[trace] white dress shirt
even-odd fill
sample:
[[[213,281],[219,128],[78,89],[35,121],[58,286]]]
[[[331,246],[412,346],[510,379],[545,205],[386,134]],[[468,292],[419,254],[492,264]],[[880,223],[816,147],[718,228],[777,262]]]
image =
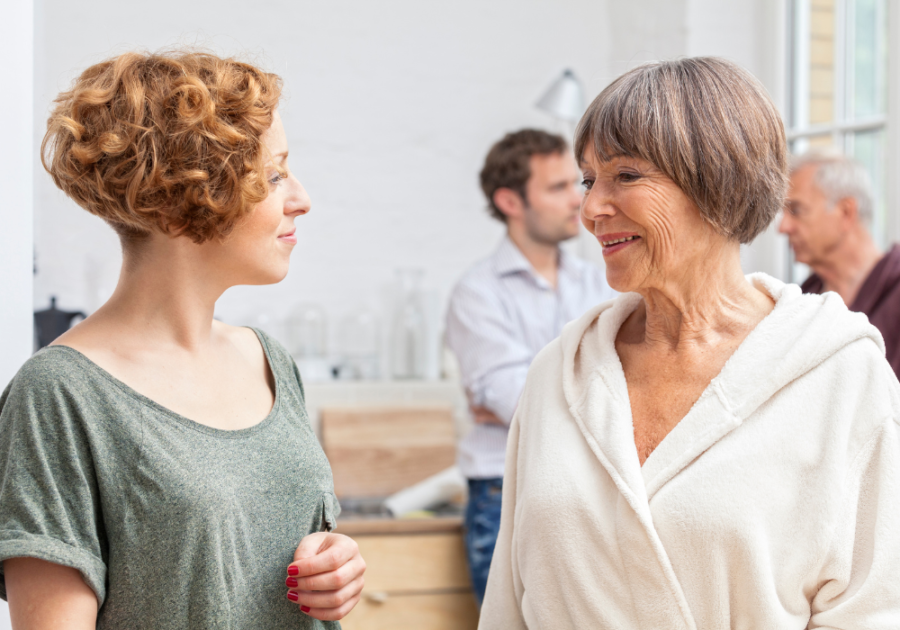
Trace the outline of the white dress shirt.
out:
[[[447,315],[446,342],[459,362],[463,383],[471,404],[488,408],[503,421],[506,425],[478,424],[461,440],[458,451],[458,464],[462,474],[471,479],[503,477],[508,427],[516,408],[531,361],[542,348],[559,335],[564,325],[590,308],[614,297],[602,271],[589,263],[561,251],[556,289],[537,272],[511,240],[505,236],[492,256],[478,263],[466,273],[456,286],[451,296]]]

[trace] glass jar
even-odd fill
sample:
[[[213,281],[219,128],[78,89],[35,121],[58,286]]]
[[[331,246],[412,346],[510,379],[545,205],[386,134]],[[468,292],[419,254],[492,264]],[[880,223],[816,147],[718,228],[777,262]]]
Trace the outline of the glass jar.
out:
[[[397,285],[391,331],[391,375],[396,379],[424,379],[426,370],[426,324],[422,301],[421,286],[424,273],[422,269],[398,269],[396,273]]]

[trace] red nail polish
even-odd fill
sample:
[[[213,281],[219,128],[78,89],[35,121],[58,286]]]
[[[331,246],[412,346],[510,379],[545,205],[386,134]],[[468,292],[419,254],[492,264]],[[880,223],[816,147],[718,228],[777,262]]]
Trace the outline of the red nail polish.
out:
[[[297,578],[293,577],[288,577],[285,582],[288,587],[295,587],[299,584]]]
[[[300,608],[302,612],[307,613],[311,611],[310,607],[306,606],[301,606]]]
[[[288,575],[292,576],[296,576],[299,575],[299,568],[293,565],[289,565],[287,569]]]
[[[296,592],[289,591],[287,594],[288,599],[295,602],[299,600],[299,596]]]

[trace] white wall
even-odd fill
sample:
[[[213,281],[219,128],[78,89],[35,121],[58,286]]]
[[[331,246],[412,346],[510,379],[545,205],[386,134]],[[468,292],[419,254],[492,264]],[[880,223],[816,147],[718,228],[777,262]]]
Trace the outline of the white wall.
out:
[[[397,266],[422,266],[441,306],[454,281],[468,265],[490,252],[503,229],[486,215],[476,176],[488,146],[504,132],[527,125],[560,129],[532,103],[563,68],[572,66],[592,97],[620,72],[642,61],[697,53],[726,55],[765,76],[766,14],[754,0],[667,0],[530,2],[465,0],[442,4],[397,0],[385,2],[270,2],[248,11],[247,3],[163,0],[153,5],[97,0],[75,3],[58,0],[37,0],[41,8],[37,25],[35,142],[39,142],[50,101],[85,66],[125,50],[197,43],[221,53],[246,55],[285,77],[287,98],[282,108],[292,150],[292,166],[313,197],[313,213],[298,220],[299,241],[290,276],[278,286],[234,289],[221,300],[218,316],[233,323],[255,322],[261,314],[278,321],[299,301],[322,303],[333,321],[364,304],[377,305]],[[53,293],[63,308],[93,310],[114,287],[119,261],[118,242],[109,229],[62,196],[42,171],[37,177],[35,306],[43,307]],[[772,272],[769,250],[744,262]],[[599,259],[599,248],[589,243],[587,256]]]
[[[32,231],[32,177],[35,154],[32,141],[33,85],[32,51],[33,47],[33,4],[29,1],[23,0],[8,6],[0,23],[0,55],[7,59],[16,59],[15,63],[7,64],[5,81],[7,86],[16,86],[15,93],[0,99],[0,119],[7,121],[0,157],[0,188],[3,192],[0,231],[0,276],[2,283],[0,294],[0,388],[4,388],[32,350],[32,317],[31,313],[33,236]]]
[[[0,388],[4,388],[31,352],[32,346],[32,177],[34,156],[32,137],[33,91],[33,3],[29,0],[21,0],[4,6],[3,18],[0,22],[0,58],[16,61],[5,65],[6,86],[15,86],[14,93],[0,98],[0,120],[8,121],[0,154],[0,188],[3,192],[3,205],[0,211],[0,302]],[[0,630],[10,630],[10,625],[6,603],[0,600]]]

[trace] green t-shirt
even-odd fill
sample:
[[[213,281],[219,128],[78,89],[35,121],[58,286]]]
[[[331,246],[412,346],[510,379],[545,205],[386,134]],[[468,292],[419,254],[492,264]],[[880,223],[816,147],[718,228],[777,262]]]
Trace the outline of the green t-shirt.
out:
[[[320,622],[302,613],[286,596],[286,570],[301,539],[311,533],[332,529],[339,511],[329,464],[309,424],[300,377],[291,356],[275,341],[258,331],[276,383],[275,403],[269,415],[255,427],[227,432],[202,425],[172,412],[136,392],[70,347],[52,346],[36,353],[21,369],[0,398],[0,559],[27,556],[77,568],[100,602],[97,628],[126,630],[207,629],[339,629],[337,622]],[[5,580],[0,572],[0,596],[6,597]]]

